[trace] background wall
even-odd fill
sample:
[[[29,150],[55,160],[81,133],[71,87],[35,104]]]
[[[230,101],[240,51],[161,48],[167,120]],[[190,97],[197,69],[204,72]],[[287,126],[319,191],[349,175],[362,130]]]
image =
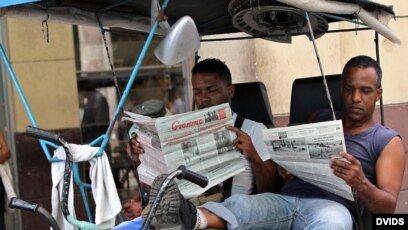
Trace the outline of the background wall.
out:
[[[7,19],[8,43],[9,57],[14,70],[38,123],[39,127],[55,129],[66,128],[79,127],[79,113],[77,93],[75,65],[74,45],[72,29],[72,25],[58,24],[49,24],[49,44],[43,37],[42,27],[40,22],[27,20]],[[25,130],[26,125],[30,124],[28,117],[26,115],[23,105],[19,99],[17,92],[13,87],[13,110],[16,132],[21,132]]]

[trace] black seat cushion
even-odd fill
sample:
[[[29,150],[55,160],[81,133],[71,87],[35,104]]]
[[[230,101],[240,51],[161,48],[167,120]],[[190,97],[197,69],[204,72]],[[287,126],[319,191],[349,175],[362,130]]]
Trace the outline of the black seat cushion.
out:
[[[274,127],[273,122],[273,118],[268,96],[265,85],[261,82],[250,82],[248,83],[239,83],[235,84],[235,92],[233,97],[231,101],[231,106],[233,111],[238,114],[245,118],[253,120],[262,123],[269,128]]]
[[[313,113],[319,110],[326,109],[330,110],[330,106],[328,98],[326,93],[324,84],[323,77],[319,76],[317,77],[313,77],[296,79],[293,83],[292,88],[291,100],[290,109],[290,125],[303,124],[308,122],[308,120]],[[343,110],[343,103],[341,95],[341,74],[331,75],[326,76],[326,78],[328,85],[333,104],[334,110],[341,113]]]

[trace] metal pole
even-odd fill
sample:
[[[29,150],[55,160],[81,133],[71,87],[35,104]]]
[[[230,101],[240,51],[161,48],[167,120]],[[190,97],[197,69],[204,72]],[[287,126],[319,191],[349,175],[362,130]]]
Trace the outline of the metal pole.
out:
[[[109,141],[109,138],[116,120],[117,120],[127,98],[128,94],[129,94],[134,81],[141,66],[144,58],[153,39],[155,33],[157,29],[159,22],[156,20],[152,26],[152,27],[146,41],[144,45],[137,61],[131,75],[124,91],[112,118],[101,145],[97,155],[101,155],[103,151],[107,145]],[[165,0],[163,3],[162,8],[163,12],[167,7],[170,0]]]
[[[316,56],[320,70],[323,80],[324,85],[325,87],[326,95],[328,99],[330,108],[331,108],[332,116],[333,120],[336,120],[335,112],[330,93],[326,79],[326,77],[324,73],[320,57],[315,40],[315,39],[309,18],[308,14],[309,13],[305,11],[305,17],[306,17],[309,29],[310,35],[313,45]]]
[[[379,47],[378,32],[375,32],[375,38],[374,42],[375,40],[376,54],[376,59],[379,65],[380,65],[380,54]],[[380,101],[380,108],[381,124],[383,125],[385,124],[384,119],[384,109],[383,100],[383,96],[381,96]]]

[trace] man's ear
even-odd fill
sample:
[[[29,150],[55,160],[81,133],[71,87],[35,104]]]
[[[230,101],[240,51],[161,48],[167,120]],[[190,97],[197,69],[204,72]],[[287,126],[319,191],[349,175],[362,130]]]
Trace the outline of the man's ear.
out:
[[[227,87],[227,91],[229,99],[232,99],[233,96],[235,91],[235,86],[232,84],[231,84]]]
[[[376,91],[377,94],[376,101],[380,100],[380,99],[382,96],[383,89],[381,88],[377,88]]]

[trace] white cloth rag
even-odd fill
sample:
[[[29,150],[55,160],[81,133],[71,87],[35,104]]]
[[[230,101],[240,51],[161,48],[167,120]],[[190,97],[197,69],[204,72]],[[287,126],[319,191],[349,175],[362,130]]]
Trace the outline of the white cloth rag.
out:
[[[12,209],[8,208],[8,204],[11,198],[16,197],[16,196],[13,185],[13,179],[8,161],[4,162],[5,163],[0,164],[0,174],[1,180],[5,189],[6,194],[5,198],[6,210],[7,212],[11,212],[15,209]]]
[[[100,147],[92,147],[88,145],[83,145],[69,144],[72,152],[73,162],[90,161],[90,172],[89,172],[92,183],[92,192],[96,206],[95,211],[95,224],[102,229],[108,229],[113,227],[115,223],[115,217],[121,210],[121,205],[112,174],[108,159],[105,152],[99,157],[94,157],[97,153]],[[61,208],[63,177],[65,165],[65,161],[60,161],[58,162],[53,162],[51,168],[53,186],[52,187],[52,215],[56,220],[62,230],[70,230],[75,228],[65,220]],[[75,217],[74,206],[72,172],[71,175],[71,182],[69,191],[68,204],[69,211],[72,216]],[[54,158],[65,160],[66,156],[64,149],[61,147],[54,151]]]

